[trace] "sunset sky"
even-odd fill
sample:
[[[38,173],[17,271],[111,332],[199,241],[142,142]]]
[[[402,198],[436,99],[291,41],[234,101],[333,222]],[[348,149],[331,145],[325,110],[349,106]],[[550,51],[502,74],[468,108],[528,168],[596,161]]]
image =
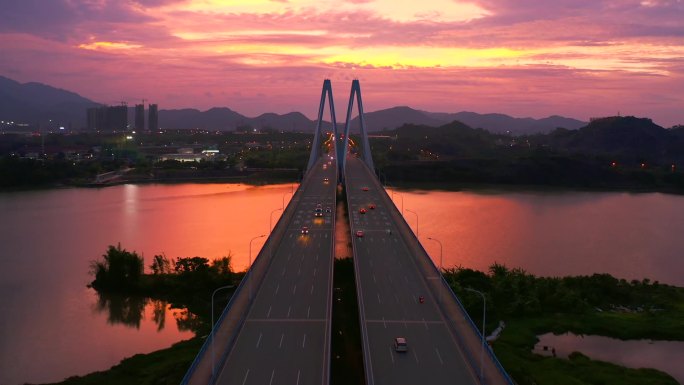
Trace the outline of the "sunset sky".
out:
[[[401,105],[436,112],[499,112],[518,117],[544,117],[555,114],[581,119],[618,114],[649,117],[662,126],[684,124],[684,0],[240,0],[0,0],[0,74],[21,82],[36,81],[73,91],[100,103],[139,102],[142,98],[158,103],[161,109],[225,106],[250,117],[266,112],[299,111],[314,119],[323,78],[331,78],[339,116],[344,115],[352,78],[360,78],[366,112]]]

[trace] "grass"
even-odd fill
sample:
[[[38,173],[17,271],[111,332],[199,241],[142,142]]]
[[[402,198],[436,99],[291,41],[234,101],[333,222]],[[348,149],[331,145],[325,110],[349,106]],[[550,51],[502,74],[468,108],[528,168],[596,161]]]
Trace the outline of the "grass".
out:
[[[123,360],[117,365],[106,371],[92,373],[81,377],[77,376],[68,378],[57,384],[64,385],[114,385],[129,384],[152,385],[175,385],[179,384],[201,347],[203,339],[197,337],[192,339],[176,343],[172,347],[147,354],[139,354]]]

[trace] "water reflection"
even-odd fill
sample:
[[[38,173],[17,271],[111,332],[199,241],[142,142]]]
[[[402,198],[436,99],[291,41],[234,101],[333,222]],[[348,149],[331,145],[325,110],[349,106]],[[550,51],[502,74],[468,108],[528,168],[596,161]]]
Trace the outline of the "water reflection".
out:
[[[107,312],[107,322],[112,325],[120,324],[138,329],[144,317],[145,307],[149,300],[148,298],[137,296],[127,296],[115,294],[109,294],[97,293],[97,301],[95,305],[95,310],[100,313]],[[159,320],[155,316],[155,322],[159,328],[160,322],[163,322],[164,318],[162,315]],[[158,308],[155,306],[155,310]]]
[[[684,341],[621,340],[600,336],[583,336],[570,333],[559,335],[548,333],[538,336],[539,341],[535,346],[533,352],[542,355],[555,355],[560,358],[566,358],[573,352],[577,351],[593,359],[610,362],[632,368],[654,368],[667,373],[672,376],[680,383],[684,384],[684,368],[680,360],[684,351]]]
[[[152,318],[158,332],[162,331],[166,324],[166,317],[170,306],[167,301],[152,299],[147,297],[137,296],[128,296],[117,294],[113,294],[97,293],[94,309],[97,313],[105,313],[107,316],[107,323],[111,325],[123,325],[131,328],[140,329],[141,323],[146,318],[146,309],[150,309]],[[184,308],[182,309],[172,309],[172,313],[178,330],[184,332],[196,332],[201,326],[201,319],[197,316]]]

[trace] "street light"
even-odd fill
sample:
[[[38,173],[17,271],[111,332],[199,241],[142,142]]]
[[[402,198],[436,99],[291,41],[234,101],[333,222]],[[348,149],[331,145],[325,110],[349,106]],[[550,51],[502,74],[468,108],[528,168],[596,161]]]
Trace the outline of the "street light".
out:
[[[401,211],[402,217],[404,214],[404,207],[403,198],[403,194],[399,193],[395,193],[401,197]],[[392,199],[394,199],[394,191],[392,191]]]
[[[278,211],[284,210],[282,208],[278,208],[273,210],[272,210],[270,214],[269,227],[269,235],[272,231],[272,214]]]
[[[416,237],[420,236],[419,235],[419,225],[418,214],[415,212],[407,208],[406,211],[411,213],[415,215],[416,217]]]
[[[439,274],[441,275],[443,271],[443,249],[441,241],[431,237],[429,237],[426,239],[434,241],[438,243],[440,247],[440,257],[439,270]],[[442,290],[440,290],[439,293],[439,301],[442,302],[441,298],[442,296]]]
[[[248,275],[249,273],[248,282],[249,296],[250,302],[252,299],[252,281],[251,275],[252,263],[251,255],[252,241],[253,241],[259,238],[265,237],[265,234],[262,234],[251,239],[249,245],[249,266]]]
[[[211,334],[211,338],[212,360],[212,380],[215,375],[215,363],[214,340],[214,331],[215,327],[214,322],[214,297],[217,292],[221,290],[226,289],[234,288],[234,285],[227,286],[223,286],[218,288],[212,293],[211,300],[211,327],[212,325]]]
[[[465,290],[477,293],[482,297],[483,301],[483,317],[482,326],[481,341],[480,368],[480,380],[483,381],[483,362],[485,342],[485,328],[486,306],[486,299],[485,295],[481,292],[477,290],[470,288],[464,288]]]
[[[290,194],[290,195],[294,193],[291,191],[292,192],[288,193],[287,192],[282,195],[282,208],[284,211],[284,200],[286,195]]]

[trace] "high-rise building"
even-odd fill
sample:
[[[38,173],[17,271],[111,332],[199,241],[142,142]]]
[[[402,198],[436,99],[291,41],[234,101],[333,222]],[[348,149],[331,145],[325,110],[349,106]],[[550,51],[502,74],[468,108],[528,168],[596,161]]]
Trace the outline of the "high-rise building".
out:
[[[145,111],[144,104],[136,104],[135,107],[135,123],[134,128],[137,130],[141,130],[142,132],[145,128]]]
[[[125,104],[120,106],[103,106],[88,108],[87,111],[87,126],[89,130],[108,131],[126,131],[128,124],[128,109]]]
[[[159,127],[158,120],[158,108],[157,104],[149,104],[148,119],[148,129],[151,131],[158,131]]]

